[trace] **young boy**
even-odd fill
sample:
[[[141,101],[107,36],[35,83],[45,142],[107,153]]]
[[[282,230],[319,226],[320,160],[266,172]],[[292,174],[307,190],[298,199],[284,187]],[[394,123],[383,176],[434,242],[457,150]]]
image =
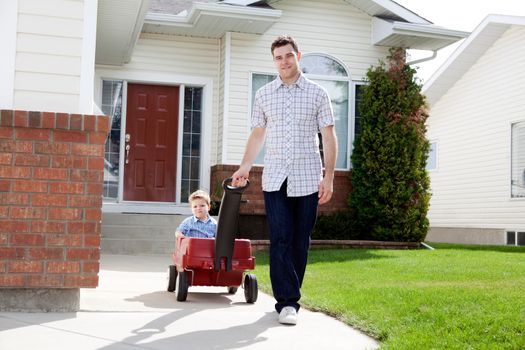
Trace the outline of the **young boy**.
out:
[[[210,200],[210,196],[204,191],[198,190],[189,195],[189,201],[193,216],[189,217],[182,221],[182,222],[177,229],[175,235],[177,237],[182,236],[204,238],[215,238],[217,227],[217,223],[215,219],[209,216],[209,210],[211,209]]]

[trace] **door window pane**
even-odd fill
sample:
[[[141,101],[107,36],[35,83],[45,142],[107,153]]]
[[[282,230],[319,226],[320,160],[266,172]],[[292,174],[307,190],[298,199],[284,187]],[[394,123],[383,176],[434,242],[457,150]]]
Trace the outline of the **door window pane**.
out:
[[[111,128],[106,142],[105,149],[104,174],[103,193],[103,197],[107,199],[118,199],[119,171],[119,157],[120,143],[121,123],[122,101],[122,93],[123,81],[114,81],[104,80],[102,88],[102,104],[101,109],[104,114],[110,116],[110,122]]]
[[[187,202],[190,194],[199,188],[200,179],[201,143],[202,93],[202,87],[186,87],[184,92],[185,96],[184,101],[184,105],[183,138],[182,143],[183,147],[182,154],[181,202]]]

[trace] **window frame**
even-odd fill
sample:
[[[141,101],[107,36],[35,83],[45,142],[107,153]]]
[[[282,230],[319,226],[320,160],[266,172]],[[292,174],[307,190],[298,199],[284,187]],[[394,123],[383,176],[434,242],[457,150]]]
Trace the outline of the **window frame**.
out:
[[[429,152],[427,159],[427,162],[428,162],[430,155],[432,144],[435,144],[435,149],[434,147],[435,153],[435,166],[434,168],[430,168],[428,167],[428,163],[426,163],[426,164],[425,168],[427,172],[435,172],[438,170],[439,164],[439,157],[438,159],[439,153],[439,144],[437,139],[430,139],[429,142],[430,145]]]
[[[525,120],[521,119],[519,120],[515,120],[510,122],[509,135],[510,142],[509,147],[510,154],[509,175],[509,196],[510,200],[515,201],[525,201],[525,194],[519,196],[515,196],[513,192],[513,185],[514,187],[513,180],[514,182],[513,175],[513,159],[514,153],[513,142],[514,144],[513,137],[513,129],[515,125],[521,124],[525,129]],[[523,177],[522,181],[524,182],[524,188],[525,186],[525,166],[522,171],[522,175]]]

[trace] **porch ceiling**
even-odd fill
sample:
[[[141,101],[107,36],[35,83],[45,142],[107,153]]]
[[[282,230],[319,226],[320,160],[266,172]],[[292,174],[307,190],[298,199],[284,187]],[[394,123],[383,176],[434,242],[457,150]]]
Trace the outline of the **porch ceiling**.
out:
[[[192,9],[186,16],[155,13],[147,13],[143,28],[143,32],[150,33],[155,33],[215,38],[221,37],[227,31],[256,34],[262,34],[271,27],[281,16],[281,11],[277,10],[261,8],[240,6],[233,6],[228,4],[214,3],[194,3]]]
[[[98,0],[97,27],[96,50],[95,60],[96,64],[116,65],[121,65],[129,61],[136,42],[141,31],[143,20],[149,6],[149,0]]]

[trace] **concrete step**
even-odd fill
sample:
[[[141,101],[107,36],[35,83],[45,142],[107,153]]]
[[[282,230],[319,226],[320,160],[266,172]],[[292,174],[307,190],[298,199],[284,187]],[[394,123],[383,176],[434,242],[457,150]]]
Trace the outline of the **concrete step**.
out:
[[[184,220],[187,216],[182,215],[164,214],[142,214],[120,213],[104,213],[102,219],[102,224],[113,225],[128,225],[151,226],[162,226],[173,225],[178,226],[182,220]]]
[[[104,213],[101,228],[102,234],[101,249],[101,253],[131,255],[172,254],[174,244],[174,233],[179,224],[187,217],[182,215],[138,214],[116,213]]]
[[[110,254],[129,255],[164,255],[171,256],[174,248],[174,240],[162,240],[140,239],[119,239],[103,238],[101,242],[101,249],[102,253]]]

